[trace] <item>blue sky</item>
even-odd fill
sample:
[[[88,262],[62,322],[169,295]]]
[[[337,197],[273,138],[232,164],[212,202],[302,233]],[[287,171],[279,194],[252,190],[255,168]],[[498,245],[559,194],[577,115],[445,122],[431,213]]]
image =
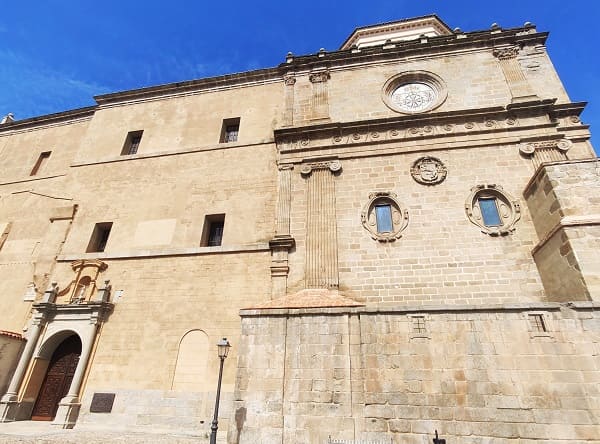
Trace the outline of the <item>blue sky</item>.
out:
[[[436,13],[452,28],[459,27],[464,31],[487,29],[494,21],[505,27],[517,27],[528,21],[535,23],[539,31],[549,31],[548,50],[572,100],[590,102],[581,119],[600,131],[600,62],[597,31],[600,8],[600,1],[519,0],[488,1],[482,0],[429,0],[313,1],[293,2],[256,0],[252,1],[135,1],[49,0],[34,2],[24,0],[4,2],[0,11],[0,115],[12,112],[20,119],[94,104],[94,95],[172,82],[275,66],[283,61],[288,50],[298,54],[315,53],[321,48],[336,50],[355,27],[415,16]]]

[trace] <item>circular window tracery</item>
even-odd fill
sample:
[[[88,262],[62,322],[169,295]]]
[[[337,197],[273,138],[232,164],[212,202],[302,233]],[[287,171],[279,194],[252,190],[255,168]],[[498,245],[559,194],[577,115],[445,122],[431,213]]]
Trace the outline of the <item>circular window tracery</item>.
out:
[[[383,99],[387,106],[395,111],[410,114],[425,112],[435,109],[443,103],[447,96],[447,90],[441,78],[435,74],[423,71],[411,71],[409,72],[401,73],[389,79],[385,84],[382,91]]]
[[[365,206],[361,214],[361,219],[363,227],[367,230],[372,238],[381,242],[392,242],[401,237],[403,230],[408,226],[408,211],[399,202],[395,193],[387,192],[376,192],[369,195],[369,201]]]
[[[465,209],[467,216],[471,222],[480,228],[482,232],[493,236],[506,235],[512,233],[515,229],[515,225],[521,216],[520,206],[519,202],[503,190],[500,185],[490,184],[483,184],[472,188],[470,194],[465,203]]]

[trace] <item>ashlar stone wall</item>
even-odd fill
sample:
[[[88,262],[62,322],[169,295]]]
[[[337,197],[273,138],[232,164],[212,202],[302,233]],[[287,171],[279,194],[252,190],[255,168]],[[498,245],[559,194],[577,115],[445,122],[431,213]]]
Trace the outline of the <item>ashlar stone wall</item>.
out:
[[[600,165],[597,158],[584,160],[552,163],[541,166],[526,188],[524,194],[540,239],[533,252],[549,300],[598,300],[600,296],[600,258],[598,254],[600,227]]]
[[[436,429],[450,443],[464,444],[487,443],[535,444],[597,442],[600,431],[600,391],[599,386],[600,322],[597,303],[549,304],[538,303],[508,306],[434,307],[417,311],[398,308],[243,310],[241,348],[234,400],[235,420],[230,423],[228,443],[326,443],[329,436],[338,439],[417,444],[430,443]]]
[[[394,155],[341,159],[342,171],[334,177],[339,277],[339,288],[347,296],[366,303],[427,304],[468,304],[534,301],[543,299],[543,288],[530,252],[538,239],[526,206],[520,197],[521,191],[531,176],[531,162],[519,156],[516,145],[493,146],[401,152]],[[482,184],[497,184],[521,203],[521,217],[512,234],[494,237],[484,233],[469,220],[465,212],[465,202],[473,187]],[[368,202],[370,193],[379,191],[393,192],[408,214],[408,224],[400,239],[393,242],[377,242],[361,224],[361,213]],[[292,173],[291,232],[296,241],[296,248],[290,255],[289,292],[303,288],[306,257],[307,181],[295,168]],[[442,183],[427,186],[416,182],[411,175],[411,164],[424,155],[438,157],[448,169],[448,175]]]

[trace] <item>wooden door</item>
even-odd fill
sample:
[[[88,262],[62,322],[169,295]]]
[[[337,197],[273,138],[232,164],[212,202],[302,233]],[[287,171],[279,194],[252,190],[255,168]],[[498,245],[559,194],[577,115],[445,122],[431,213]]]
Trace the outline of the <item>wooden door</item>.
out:
[[[63,341],[57,348],[52,356],[44,379],[39,392],[32,414],[31,420],[48,421],[53,420],[56,414],[60,400],[67,394],[77,366],[81,352],[81,342],[77,335],[73,335]]]

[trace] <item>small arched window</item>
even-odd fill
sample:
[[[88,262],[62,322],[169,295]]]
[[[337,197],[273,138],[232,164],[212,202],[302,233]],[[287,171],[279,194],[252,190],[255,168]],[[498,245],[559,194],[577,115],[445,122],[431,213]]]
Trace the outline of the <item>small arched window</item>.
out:
[[[400,204],[395,193],[387,192],[376,192],[369,195],[369,201],[364,208],[361,217],[363,226],[369,233],[373,239],[383,242],[388,242],[393,241],[401,237],[401,233],[406,227],[408,223],[408,211],[404,208]]]

